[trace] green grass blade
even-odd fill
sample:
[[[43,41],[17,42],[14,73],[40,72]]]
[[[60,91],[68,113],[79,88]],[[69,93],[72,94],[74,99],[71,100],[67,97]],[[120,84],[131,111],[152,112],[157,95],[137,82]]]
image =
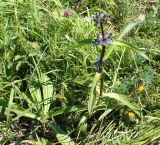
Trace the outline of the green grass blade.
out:
[[[9,109],[8,105],[7,102],[6,102],[2,100],[0,100],[0,109],[1,113],[3,110],[5,112],[6,110],[7,116],[8,114],[10,118],[10,113],[12,112],[16,114],[18,116],[12,120],[16,120],[16,118],[23,117],[21,116],[30,118],[40,120],[40,117],[39,117],[33,113],[28,110],[25,109],[17,105],[12,103],[12,104]]]
[[[95,42],[91,39],[84,39],[84,40],[76,42],[75,42],[71,45],[66,48],[67,49],[63,51],[67,51],[68,53],[68,51],[74,49],[72,48],[77,48],[88,45],[93,45],[94,43]]]
[[[62,8],[63,7],[60,1],[58,0],[52,0],[55,4],[57,7]]]
[[[50,114],[50,116],[53,117],[61,114],[75,112],[80,112],[86,110],[86,107],[84,106],[67,106],[66,108],[62,108],[54,111],[54,109]]]
[[[99,117],[98,121],[99,119],[99,121],[105,118],[113,109],[108,109]]]

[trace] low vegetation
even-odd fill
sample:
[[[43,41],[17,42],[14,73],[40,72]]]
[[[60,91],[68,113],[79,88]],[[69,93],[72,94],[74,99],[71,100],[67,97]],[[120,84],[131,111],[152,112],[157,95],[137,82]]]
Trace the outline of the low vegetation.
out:
[[[78,144],[83,145],[117,144],[122,145],[140,145],[159,144],[160,136],[160,74],[160,41],[159,37],[160,33],[160,4],[158,0],[131,0],[123,0],[119,1],[115,0],[83,0],[79,1],[53,0],[16,0],[4,0],[0,2],[0,106],[0,143],[3,145],[16,144],[51,145],[55,144],[70,145]]]

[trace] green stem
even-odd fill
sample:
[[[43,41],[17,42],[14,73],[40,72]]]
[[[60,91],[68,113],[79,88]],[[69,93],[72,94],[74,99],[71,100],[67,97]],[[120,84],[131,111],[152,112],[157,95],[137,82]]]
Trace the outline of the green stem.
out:
[[[103,66],[101,66],[103,65],[99,66],[100,68],[99,69],[101,73],[100,86],[100,96],[103,96],[103,92],[104,80],[103,70]],[[106,46],[104,45],[103,44],[100,58],[100,62],[102,65],[103,62],[102,63],[103,60],[103,56],[104,58]],[[102,40],[103,42],[105,38],[104,37],[104,32],[102,22],[100,25],[102,33]]]

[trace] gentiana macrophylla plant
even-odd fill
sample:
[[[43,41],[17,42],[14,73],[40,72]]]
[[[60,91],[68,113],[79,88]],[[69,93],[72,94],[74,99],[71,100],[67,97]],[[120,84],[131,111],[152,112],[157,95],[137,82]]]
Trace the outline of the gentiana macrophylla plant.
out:
[[[116,47],[120,46],[121,48],[126,49],[126,48],[139,54],[146,59],[150,60],[140,49],[133,46],[125,42],[121,41],[124,36],[132,29],[139,24],[143,22],[145,18],[144,15],[141,14],[136,21],[136,22],[131,23],[124,28],[113,40],[113,38],[108,32],[104,32],[104,24],[108,21],[108,17],[103,13],[98,12],[93,18],[96,28],[97,26],[100,30],[100,34],[98,34],[96,39],[94,41],[94,45],[97,46],[101,46],[102,49],[101,50],[100,55],[96,57],[96,61],[93,65],[97,67],[97,70],[92,82],[89,99],[88,104],[88,108],[89,114],[92,114],[96,107],[97,101],[98,100],[97,95],[97,86],[99,81],[99,93],[98,95],[103,98],[106,97],[112,98],[115,99],[120,102],[124,105],[128,106],[131,109],[138,115],[140,114],[140,108],[136,105],[132,103],[130,103],[130,99],[124,95],[122,95],[115,93],[105,93],[103,92],[104,82],[104,73],[103,68],[105,65],[107,60],[113,51],[115,47],[116,45]]]
[[[100,96],[104,95],[103,94],[103,80],[104,82],[103,77],[105,76],[101,74],[103,74],[103,66],[105,62],[103,62],[103,58],[105,54],[105,52],[107,48],[107,46],[113,42],[113,38],[108,32],[104,32],[104,22],[105,24],[108,20],[108,18],[105,14],[98,12],[100,13],[96,13],[96,14],[93,18],[94,21],[96,26],[100,28],[101,33],[97,35],[97,38],[95,40],[95,46],[96,46],[100,45],[102,48],[100,56],[97,56],[97,72],[100,73],[101,73],[100,89]]]
[[[100,55],[96,57],[96,61],[93,65],[97,67],[96,72],[99,74],[100,78],[100,86],[99,95],[102,96],[103,96],[103,85],[104,81],[103,77],[104,79],[103,66],[105,65],[105,61],[103,61],[105,55],[106,49],[109,47],[107,46],[113,43],[113,38],[108,32],[104,32],[104,24],[106,24],[108,20],[108,16],[103,13],[98,12],[94,17],[93,15],[93,19],[96,27],[98,27],[100,30],[100,34],[98,34],[96,39],[94,40],[94,44],[97,48],[97,46],[101,46],[101,51]],[[93,103],[94,105],[94,102],[91,102],[91,104]],[[90,91],[93,92],[93,90]],[[92,100],[95,101],[95,99]],[[89,111],[90,113],[90,108]]]

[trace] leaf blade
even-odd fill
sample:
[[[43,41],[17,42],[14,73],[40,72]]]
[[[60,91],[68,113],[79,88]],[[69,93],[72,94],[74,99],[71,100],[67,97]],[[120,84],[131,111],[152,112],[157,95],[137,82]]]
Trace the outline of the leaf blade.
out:
[[[124,105],[125,105],[135,112],[138,116],[141,116],[141,110],[139,106],[137,104],[131,103],[131,101],[127,96],[118,94],[116,93],[104,93],[104,96],[107,97],[114,99],[120,102]]]

